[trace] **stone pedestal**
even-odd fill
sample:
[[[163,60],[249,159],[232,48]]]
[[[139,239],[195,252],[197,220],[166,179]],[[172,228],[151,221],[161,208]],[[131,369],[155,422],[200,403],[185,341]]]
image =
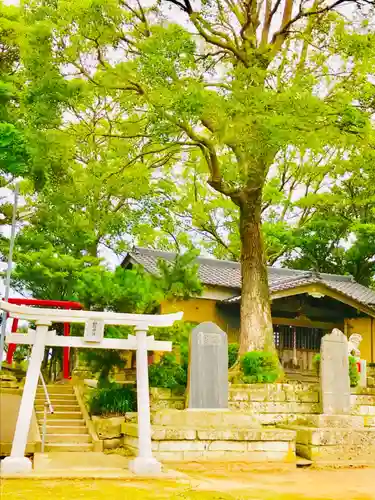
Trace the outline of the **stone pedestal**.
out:
[[[339,428],[344,429],[348,428],[353,429],[364,428],[364,421],[363,417],[359,416],[343,415],[330,415],[320,414],[318,415],[312,415],[306,418],[306,425],[310,427],[325,428],[330,428],[335,429]]]
[[[148,458],[138,457],[129,463],[129,470],[135,474],[138,475],[152,476],[161,474],[162,466],[160,462],[153,458]]]
[[[375,428],[365,427],[364,417],[360,415],[354,416],[350,415],[351,407],[350,384],[348,370],[348,343],[345,335],[339,329],[334,329],[331,334],[325,335],[322,340],[321,349],[321,389],[323,414],[307,416],[299,425],[289,425],[285,427],[296,431],[296,453],[302,457],[319,462],[330,462],[336,465],[341,462],[347,462],[365,465],[375,463]]]
[[[268,427],[262,428],[253,415],[243,412],[233,412],[225,410],[160,410],[153,415],[152,436],[152,452],[157,459],[163,461],[193,461],[210,460],[258,462],[274,462],[293,465],[295,461],[295,433],[290,431]],[[137,423],[124,423],[121,428],[124,435],[124,444],[132,454],[138,453],[139,448]],[[131,471],[135,470],[137,458],[131,465]],[[144,473],[143,463],[138,470],[140,474]]]
[[[369,428],[364,426],[364,418],[360,416],[340,415],[326,415],[322,414],[308,417],[304,425],[292,426],[287,426],[287,428],[296,431],[296,451],[298,456],[317,462],[325,462],[339,464],[340,462],[367,465],[373,465],[375,462],[375,428]]]
[[[1,462],[1,473],[5,475],[22,474],[26,474],[32,472],[32,464],[31,460],[26,457],[5,457]]]

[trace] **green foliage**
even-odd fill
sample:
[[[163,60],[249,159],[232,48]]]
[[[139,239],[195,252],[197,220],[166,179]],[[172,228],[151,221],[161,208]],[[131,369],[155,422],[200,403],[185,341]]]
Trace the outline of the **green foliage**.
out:
[[[182,365],[186,370],[188,365],[190,333],[195,326],[197,326],[197,323],[191,322],[187,322],[183,321],[176,321],[172,327],[158,329],[156,328],[151,329],[150,332],[154,335],[157,340],[163,340],[172,341],[173,347],[179,350]],[[179,305],[177,301],[175,305],[177,312],[179,309]]]
[[[0,171],[17,175],[24,174],[27,166],[27,153],[23,134],[12,124],[8,123],[0,123]]]
[[[198,296],[202,294],[203,288],[198,276],[198,264],[195,263],[195,259],[199,254],[199,250],[190,250],[182,254],[177,254],[174,262],[171,263],[166,260],[160,259],[158,266],[161,273],[163,288],[167,299],[174,299],[178,298],[182,299],[186,299],[193,296]]]
[[[92,415],[108,416],[113,415],[123,415],[127,413],[136,411],[136,395],[134,390],[129,388],[124,387],[117,384],[115,384],[109,387],[94,389],[89,400],[89,408]]]
[[[357,362],[355,357],[351,356],[349,356],[349,370],[350,386],[355,388],[358,384],[360,376],[358,370]],[[316,354],[313,359],[313,364],[318,374],[320,374],[321,355],[320,354]]]
[[[235,343],[230,343],[228,346],[228,368],[231,368],[236,362],[238,358],[239,346],[239,344]]]
[[[279,363],[275,354],[269,352],[257,351],[251,351],[242,356],[240,361],[242,370],[244,374],[243,379],[244,383],[272,383],[276,381],[279,375]]]
[[[283,258],[287,265],[322,270],[332,269],[354,274],[362,283],[369,284],[374,273],[373,209],[374,187],[371,156],[374,149],[374,86],[368,75],[374,74],[375,58],[374,11],[367,0],[352,0],[354,8],[366,3],[367,9],[345,18],[328,6],[314,11],[318,4],[302,5],[298,16],[279,1],[265,9],[263,0],[252,1],[252,15],[244,15],[242,2],[172,2],[185,20],[178,23],[162,3],[93,0],[54,2],[24,1],[21,8],[6,12],[0,25],[1,36],[6,42],[0,69],[6,73],[0,94],[16,118],[3,120],[14,125],[20,133],[5,152],[14,158],[12,169],[18,168],[21,145],[27,144],[28,162],[36,185],[48,191],[46,198],[30,201],[30,212],[43,223],[31,225],[49,242],[57,256],[98,257],[105,246],[119,255],[135,242],[158,248],[188,247],[191,234],[197,244],[217,256],[235,259],[240,255],[245,229],[264,220],[265,254],[271,263]],[[260,267],[249,275],[248,289],[265,280],[262,242],[260,237],[253,249]],[[185,296],[180,281],[187,281],[189,288],[199,294],[199,285],[180,265],[178,281],[167,288],[172,296]],[[251,317],[261,309],[255,306],[242,326],[245,339],[251,336]],[[262,310],[268,309],[267,287],[258,286]],[[269,315],[267,324],[257,335],[262,340],[273,334]],[[12,71],[19,59],[23,82],[14,81]],[[96,276],[84,276],[97,289]],[[97,295],[92,303],[96,308],[101,299]]]
[[[317,373],[320,374],[320,366],[321,360],[321,356],[318,352],[318,354],[314,355],[313,360],[313,365]]]
[[[353,155],[350,161],[341,161],[337,167],[337,174],[340,178],[327,194],[323,192],[307,198],[299,204],[303,210],[311,212],[312,216],[308,218],[301,227],[295,230],[293,243],[286,255],[286,262],[288,266],[301,269],[314,269],[318,271],[342,274],[351,274],[358,281],[367,286],[371,285],[372,279],[375,274],[375,264],[373,260],[375,249],[374,229],[375,225],[375,215],[372,209],[374,194],[375,176],[373,166],[375,156],[373,150],[363,150],[357,156]],[[341,178],[344,174],[348,178]]]
[[[30,346],[24,345],[18,345],[13,355],[13,358],[16,363],[20,363],[26,360],[30,354],[31,351]]]
[[[180,387],[186,387],[187,381],[187,369],[177,363],[174,354],[165,354],[159,363],[149,366],[149,381],[150,387],[156,387],[174,389]]]
[[[90,368],[94,373],[98,373],[98,387],[101,388],[111,385],[109,378],[114,372],[115,368],[123,369],[125,365],[125,362],[123,358],[123,354],[121,351],[106,349],[84,349],[82,353],[82,358],[90,367]]]
[[[349,370],[350,386],[355,388],[358,384],[360,377],[358,370],[357,361],[355,357],[351,356],[349,356]]]

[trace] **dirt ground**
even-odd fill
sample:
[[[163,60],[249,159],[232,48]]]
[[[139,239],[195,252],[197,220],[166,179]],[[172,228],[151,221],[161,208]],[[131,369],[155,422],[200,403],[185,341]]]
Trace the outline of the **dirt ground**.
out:
[[[0,500],[107,500],[184,500],[338,500],[375,500],[375,469],[353,469],[323,470],[301,469],[289,471],[255,471],[243,464],[216,464],[204,465],[192,463],[181,465],[175,464],[174,468],[189,475],[186,479],[176,480],[111,480],[107,479],[85,480],[38,480],[34,479],[20,480],[14,479],[1,481]]]

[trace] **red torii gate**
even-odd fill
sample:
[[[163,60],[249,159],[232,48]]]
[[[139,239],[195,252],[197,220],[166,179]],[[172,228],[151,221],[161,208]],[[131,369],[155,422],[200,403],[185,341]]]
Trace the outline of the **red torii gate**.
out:
[[[84,306],[78,302],[72,301],[47,300],[20,298],[9,298],[8,301],[10,304],[36,306],[53,307],[64,309],[75,309],[77,310],[84,309]],[[69,379],[70,377],[69,362],[70,348],[68,347],[63,347],[63,379]],[[16,344],[9,344],[6,361],[11,364],[13,360],[13,355],[17,346]],[[12,324],[11,333],[16,333],[18,326],[18,319],[14,317]],[[64,323],[64,336],[70,336],[70,323]]]

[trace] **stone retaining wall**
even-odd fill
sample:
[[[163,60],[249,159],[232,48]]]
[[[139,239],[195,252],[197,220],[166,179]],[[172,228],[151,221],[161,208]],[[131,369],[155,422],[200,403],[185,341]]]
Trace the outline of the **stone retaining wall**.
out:
[[[240,385],[231,385],[229,391],[229,407],[233,410],[244,411],[248,411],[254,414],[262,425],[273,425],[293,422],[307,415],[321,413],[319,386],[315,384],[305,383],[289,383],[287,384],[262,384]]]
[[[152,436],[152,447],[154,455],[157,459],[165,461],[200,460],[242,460],[256,462],[270,461],[275,462],[295,462],[295,432],[282,429],[261,429],[252,416],[230,411],[188,410],[182,411],[164,410],[153,415]],[[124,443],[130,451],[136,454],[138,450],[137,425],[125,423],[121,426],[124,434]]]
[[[136,422],[137,420],[137,413],[128,413],[123,416],[106,417],[100,416],[92,416],[92,420],[97,434],[99,439],[103,440],[103,449],[111,449],[116,448],[123,445],[123,441],[122,424]]]
[[[302,383],[303,384],[268,384],[234,385],[230,386],[229,397],[229,404],[232,416],[226,416],[228,426],[245,426],[249,429],[256,424],[270,425],[301,424],[321,413],[318,388],[316,384]],[[216,432],[222,432],[223,423],[217,415],[206,414],[206,421],[202,423],[200,414],[189,413],[189,421],[185,421],[188,414],[182,411],[169,412],[164,410],[183,410],[185,403],[185,396],[169,389],[150,388],[150,400],[154,429],[161,425],[166,427],[170,426],[170,435],[161,441],[168,442],[172,440],[177,425],[177,437],[182,428],[186,432],[186,425],[194,424],[197,429],[203,425],[210,426]],[[98,435],[104,442],[104,448],[114,448],[125,444],[131,448],[135,446],[134,436],[128,435],[125,439],[121,429],[123,424],[136,423],[136,414],[130,413],[124,416],[114,417],[92,417]],[[351,397],[353,415],[361,416],[366,429],[375,428],[375,389],[367,389],[355,388]],[[220,450],[214,450],[209,443],[205,443],[206,447],[205,452],[215,452],[218,456]],[[178,453],[199,453],[203,450],[184,449]],[[242,440],[229,438],[222,439],[218,437],[217,441],[233,441],[237,443]],[[196,441],[205,441],[201,432]],[[248,447],[246,453],[255,452]],[[195,428],[187,434],[196,433]],[[196,438],[183,438],[188,441]],[[167,449],[161,451],[166,452],[171,453]],[[160,435],[160,428],[156,435]],[[187,448],[193,446],[188,443]],[[236,450],[226,450],[232,452]]]
[[[150,388],[150,405],[151,411],[157,411],[163,409],[172,409],[183,410],[185,407],[185,395],[181,393],[181,390],[174,390],[162,388]]]

